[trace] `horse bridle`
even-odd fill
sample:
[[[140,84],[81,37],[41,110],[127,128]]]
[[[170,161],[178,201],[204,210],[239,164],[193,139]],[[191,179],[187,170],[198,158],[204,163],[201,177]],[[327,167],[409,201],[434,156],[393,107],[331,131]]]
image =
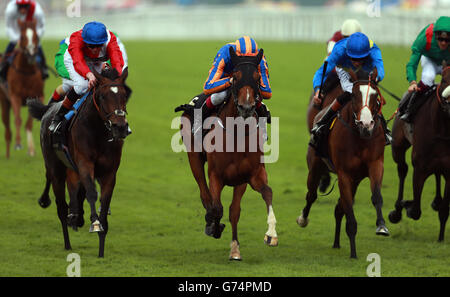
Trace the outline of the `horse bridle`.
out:
[[[369,80],[358,80],[352,83],[358,85],[360,84],[367,83],[368,87],[366,98],[368,98],[370,89],[371,88],[375,89],[377,93],[377,107],[374,113],[373,114],[372,119],[375,123],[377,120],[377,116],[379,113],[383,104],[384,104],[385,100],[380,91],[375,81],[371,80],[369,76]],[[353,118],[357,126],[360,121],[357,120],[357,115],[352,107]],[[361,109],[365,107],[365,106],[369,107],[367,103],[366,101],[366,103]],[[352,106],[353,104],[353,99],[352,101]],[[353,92],[352,95],[353,97]]]
[[[110,132],[112,127],[112,122],[110,121],[110,117],[114,115],[121,117],[126,117],[127,113],[126,109],[124,110],[120,109],[116,109],[110,113],[106,113],[103,108],[102,105],[97,103],[96,88],[95,86],[94,88],[92,98],[95,107],[100,116],[104,122],[106,127]],[[100,86],[100,88],[107,87],[124,87],[125,89],[125,84],[111,83],[109,84],[105,84]]]
[[[233,80],[232,84],[231,85],[231,92],[233,97],[234,103],[237,107],[238,103],[238,98],[236,81]],[[255,103],[256,103],[255,106],[259,104],[262,100],[261,98],[260,87],[260,82],[258,81],[255,89],[252,85],[252,87],[257,93],[256,92]],[[243,61],[234,66],[233,71],[234,73],[239,66],[247,64],[255,66],[256,69],[258,69],[258,64],[250,61]]]

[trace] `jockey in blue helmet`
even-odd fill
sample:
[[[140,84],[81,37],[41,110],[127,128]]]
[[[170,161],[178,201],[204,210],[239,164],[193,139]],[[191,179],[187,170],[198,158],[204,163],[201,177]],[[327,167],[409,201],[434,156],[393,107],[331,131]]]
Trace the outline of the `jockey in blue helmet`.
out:
[[[317,138],[321,136],[323,130],[342,107],[351,99],[353,84],[350,80],[350,76],[348,70],[356,71],[360,69],[370,72],[377,68],[377,82],[381,81],[384,77],[384,65],[379,47],[364,34],[360,32],[356,32],[348,37],[343,39],[336,43],[331,53],[326,60],[328,64],[323,79],[325,81],[330,72],[336,68],[336,72],[339,78],[341,86],[344,92],[334,100],[330,107],[320,120],[314,126],[311,131],[312,136],[311,145],[317,144]],[[317,105],[321,105],[323,94],[319,94],[323,73],[324,63],[316,72],[313,79],[313,85],[315,93],[313,101]],[[384,118],[382,118],[382,125],[385,131],[387,145],[391,138]]]

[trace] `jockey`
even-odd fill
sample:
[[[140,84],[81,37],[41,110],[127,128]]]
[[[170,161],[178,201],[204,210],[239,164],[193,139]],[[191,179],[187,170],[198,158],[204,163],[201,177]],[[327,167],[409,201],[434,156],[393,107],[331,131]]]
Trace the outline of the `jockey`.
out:
[[[408,92],[413,94],[410,97],[406,112],[400,118],[407,122],[411,122],[415,113],[422,104],[426,98],[422,98],[424,93],[434,84],[435,76],[442,73],[442,61],[450,61],[450,17],[445,16],[441,16],[436,22],[428,25],[419,33],[411,48],[412,54],[409,62],[406,67],[407,77],[409,84]],[[419,61],[421,61],[422,70],[421,81],[416,82],[416,73]]]
[[[70,80],[70,76],[65,66],[64,61],[64,56],[66,51],[68,47],[68,43],[66,43],[66,39],[63,39],[59,45],[59,50],[55,57],[55,68],[58,74],[62,77],[63,83],[56,88],[48,103],[49,104],[58,102],[65,97],[66,93],[72,88],[73,84]],[[124,65],[128,65],[128,58],[125,47],[117,34],[117,33],[111,32],[116,36],[117,42],[122,54],[124,61]]]
[[[354,33],[358,32],[362,32],[362,29],[360,24],[357,20],[353,19],[346,19],[343,23],[341,27],[341,30],[335,32],[331,38],[327,41],[327,55],[330,55],[335,44],[339,41],[343,39],[348,37]]]
[[[116,69],[119,75],[121,74],[123,69],[127,66],[124,61],[123,54],[118,45],[116,35],[107,29],[104,24],[97,22],[91,22],[84,25],[83,29],[75,32],[64,40],[65,48],[65,52],[63,56],[63,62],[66,69],[58,68],[58,72],[63,78],[63,88],[67,93],[58,111],[55,115],[48,129],[61,138],[64,132],[60,128],[65,118],[64,116],[72,107],[77,100],[91,88],[95,86],[98,81],[92,71],[94,70],[100,73],[106,61],[110,60],[112,68]]]
[[[25,21],[31,21],[36,20],[36,32],[40,41],[43,35],[45,22],[43,9],[41,8],[40,4],[32,0],[12,0],[7,4],[5,14],[7,33],[9,40],[4,56],[4,58],[0,66],[0,77],[5,81],[8,67],[12,62],[12,54],[14,49],[20,38],[21,32],[18,24],[18,20]],[[43,79],[48,78],[48,73],[45,56],[42,49],[42,47],[39,43],[37,60],[41,70]]]
[[[244,35],[233,43],[226,44],[218,52],[215,57],[204,86],[203,93],[195,97],[190,104],[183,105],[175,110],[178,111],[183,109],[191,111],[195,108],[200,108],[202,117],[194,119],[193,130],[194,134],[202,128],[202,119],[208,117],[216,107],[223,103],[230,93],[230,88],[232,81],[232,74],[234,66],[231,62],[229,48],[232,46],[238,56],[256,56],[259,52],[258,46],[254,39]],[[263,99],[270,99],[272,95],[269,80],[268,66],[264,55],[258,68],[261,76],[260,85],[261,95]],[[260,117],[266,117],[269,124],[270,122],[269,110],[261,101],[256,108],[256,111]]]
[[[336,43],[329,57],[327,58],[328,66],[325,73],[324,82],[332,70],[336,67],[337,75],[344,93],[336,98],[322,117],[311,130],[312,138],[310,143],[314,146],[317,142],[318,138],[323,134],[323,130],[337,113],[347,102],[351,100],[353,84],[350,80],[350,76],[346,70],[351,69],[354,71],[361,69],[370,72],[377,67],[377,82],[381,81],[384,77],[384,67],[380,49],[373,41],[369,40],[367,36],[360,32],[356,32],[349,37],[342,40]],[[322,101],[320,91],[324,64],[316,72],[313,79],[313,86],[315,93],[313,100],[316,105],[320,105]],[[386,139],[386,143],[389,144],[391,138],[385,121],[381,114],[383,128],[385,132]]]

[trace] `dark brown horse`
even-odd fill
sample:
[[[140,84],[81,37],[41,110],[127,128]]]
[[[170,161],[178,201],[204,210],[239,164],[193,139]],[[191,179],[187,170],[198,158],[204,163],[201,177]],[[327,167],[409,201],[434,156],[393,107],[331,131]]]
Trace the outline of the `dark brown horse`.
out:
[[[19,25],[21,32],[18,49],[14,52],[15,56],[12,63],[7,72],[7,87],[9,100],[1,100],[2,106],[2,118],[5,128],[6,152],[6,157],[9,158],[10,154],[10,147],[12,135],[10,127],[10,109],[12,108],[15,118],[16,136],[15,143],[15,149],[22,149],[20,132],[22,121],[20,111],[22,106],[25,106],[27,98],[38,98],[42,103],[44,99],[44,82],[38,65],[36,62],[36,56],[38,53],[38,48],[39,42],[35,27],[36,27],[36,21],[28,22],[23,22],[19,21]],[[35,147],[33,142],[32,129],[33,119],[29,114],[25,127],[27,136],[28,154],[34,157],[35,153]]]
[[[340,193],[340,197],[335,209],[336,228],[333,248],[340,248],[340,236],[341,222],[344,215],[346,216],[346,231],[350,241],[350,257],[356,258],[356,247],[355,240],[357,229],[357,224],[353,210],[354,197],[359,184],[364,178],[369,177],[372,191],[372,202],[375,207],[377,215],[376,226],[376,234],[383,235],[389,235],[382,214],[382,203],[381,186],[382,182],[385,140],[383,129],[380,122],[379,115],[382,104],[378,98],[380,93],[374,81],[377,75],[376,68],[369,79],[362,80],[357,77],[355,73],[350,72],[353,82],[352,101],[342,108],[330,132],[327,145],[329,157],[337,175]],[[322,158],[318,157],[314,149],[309,146],[307,157],[309,171],[307,183],[308,191],[306,197],[307,203],[301,214],[297,219],[297,223],[302,227],[306,227],[308,223],[308,217],[311,206],[317,198],[317,190],[323,177],[328,175],[330,170]],[[342,90],[339,86],[325,97],[324,106],[328,106]],[[323,111],[316,116],[315,121],[322,117]],[[315,112],[311,106],[308,112]]]
[[[213,120],[213,127],[205,136],[205,140],[201,143],[197,142],[191,132],[189,120],[182,120],[181,134],[188,150],[188,156],[192,172],[198,184],[203,205],[206,210],[205,218],[206,222],[205,234],[219,239],[225,226],[220,222],[223,215],[223,208],[220,196],[225,185],[234,187],[233,198],[229,211],[229,217],[232,227],[232,238],[230,260],[241,260],[237,230],[237,226],[240,215],[240,202],[248,184],[256,191],[260,193],[266,204],[268,215],[268,228],[264,240],[270,246],[275,246],[279,243],[275,228],[276,220],[272,206],[272,191],[268,184],[267,175],[263,161],[263,152],[261,148],[264,141],[261,130],[256,123],[255,112],[256,105],[261,97],[259,89],[260,76],[257,68],[263,55],[262,48],[256,57],[238,57],[231,47],[230,52],[234,66],[231,96],[218,112],[216,117],[211,117],[205,121]],[[209,188],[206,182],[204,164],[208,161]],[[244,126],[234,125],[240,121],[250,123]],[[190,118],[186,111],[182,117]]]
[[[423,105],[413,120],[413,126],[412,139],[407,137],[411,128],[397,117],[394,121],[392,151],[394,160],[397,164],[398,173],[400,180],[398,197],[395,206],[395,210],[389,214],[389,218],[392,223],[398,223],[401,219],[402,208],[406,209],[407,216],[415,220],[419,219],[421,215],[421,195],[425,181],[431,174],[436,176],[436,195],[431,206],[439,212],[440,228],[438,240],[443,241],[446,223],[449,214],[450,186],[450,133],[449,129],[450,119],[450,69],[444,62],[441,83],[437,86],[436,90]],[[408,167],[405,160],[405,152],[412,144],[413,186],[413,200],[403,200],[404,180],[407,174]],[[444,198],[441,197],[440,182],[441,175],[445,180]]]
[[[75,230],[84,224],[82,204],[85,196],[89,204],[91,212],[90,218],[91,222],[90,232],[97,232],[99,236],[99,257],[103,257],[105,240],[108,229],[107,214],[116,181],[116,174],[119,167],[122,153],[123,140],[128,134],[128,124],[126,118],[126,105],[130,92],[129,88],[124,84],[128,74],[127,68],[119,77],[116,70],[107,69],[100,75],[94,71],[99,84],[88,97],[71,124],[71,128],[67,136],[67,145],[74,162],[78,170],[76,171],[66,168],[54,151],[52,144],[52,136],[48,130],[52,118],[59,108],[61,103],[45,106],[33,100],[28,103],[31,115],[42,120],[41,129],[41,146],[45,162],[46,172],[46,187],[39,201],[40,207],[46,207],[51,203],[48,194],[51,184],[56,199],[58,215],[62,225],[65,249],[71,249],[68,232],[68,226],[72,226]],[[95,206],[97,199],[96,180],[100,186],[100,198],[101,208],[100,215],[97,214]],[[65,185],[66,181],[70,199],[70,209],[65,201]]]

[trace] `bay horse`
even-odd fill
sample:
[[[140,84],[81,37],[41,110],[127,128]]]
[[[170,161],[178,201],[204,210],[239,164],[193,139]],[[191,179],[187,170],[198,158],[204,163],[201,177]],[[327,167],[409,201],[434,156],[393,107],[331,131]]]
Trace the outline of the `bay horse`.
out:
[[[240,215],[240,205],[241,199],[246,190],[248,183],[256,191],[260,193],[266,204],[268,216],[268,230],[265,235],[264,240],[268,246],[278,246],[278,238],[275,227],[276,220],[272,205],[272,190],[268,184],[268,180],[260,144],[264,142],[262,130],[256,125],[245,127],[245,134],[242,129],[236,134],[242,133],[244,140],[241,144],[237,143],[238,138],[234,132],[242,127],[227,124],[229,119],[234,120],[244,119],[248,120],[255,119],[255,108],[261,97],[259,89],[260,77],[258,66],[263,56],[263,49],[260,50],[257,56],[237,56],[234,49],[230,47],[231,60],[234,67],[232,75],[231,95],[217,113],[217,117],[211,117],[205,120],[215,119],[214,127],[205,135],[205,140],[213,138],[214,145],[220,144],[220,148],[213,150],[208,147],[203,146],[188,150],[188,158],[193,175],[198,185],[203,205],[206,210],[205,221],[206,221],[205,234],[216,239],[220,238],[225,225],[220,222],[223,215],[223,207],[221,201],[221,192],[225,186],[234,186],[233,199],[229,209],[229,220],[232,226],[232,238],[229,260],[241,260],[238,237],[237,227]],[[182,116],[181,134],[187,148],[192,143],[199,145],[195,140],[190,128],[190,115],[185,111]],[[208,163],[209,188],[205,176],[204,162]],[[257,142],[255,151],[251,149],[253,139]],[[225,149],[228,143],[232,145],[232,150]],[[242,150],[236,148],[242,144]]]
[[[22,123],[20,111],[21,107],[25,105],[27,98],[38,98],[42,103],[44,100],[44,81],[40,69],[36,62],[36,56],[38,53],[39,40],[36,31],[36,20],[32,21],[22,21],[18,21],[21,32],[18,49],[14,51],[14,57],[7,73],[7,82],[8,100],[1,100],[2,108],[2,120],[5,127],[6,153],[6,158],[10,158],[10,149],[12,134],[10,126],[10,109],[12,108],[15,118],[16,135],[15,142],[15,149],[18,150],[22,148],[20,131]],[[33,140],[32,131],[33,119],[29,114],[28,116],[25,127],[27,137],[28,153],[31,157],[35,155],[35,148]]]
[[[297,223],[302,227],[306,227],[309,221],[308,216],[312,205],[317,198],[317,190],[323,178],[331,171],[337,174],[340,196],[335,209],[335,218],[336,224],[333,248],[340,248],[340,236],[341,222],[344,215],[346,216],[346,231],[350,241],[350,258],[357,258],[355,238],[357,231],[357,224],[353,209],[353,205],[356,191],[359,184],[367,176],[370,180],[372,195],[371,199],[377,214],[376,227],[376,235],[389,235],[382,213],[382,203],[381,186],[382,184],[385,140],[383,128],[380,123],[379,113],[383,103],[378,98],[381,94],[375,82],[378,72],[375,68],[367,80],[367,73],[364,79],[350,70],[350,75],[353,81],[352,100],[344,106],[339,113],[329,134],[327,145],[328,154],[332,164],[331,169],[312,147],[308,147],[307,160],[309,172],[307,182],[308,191],[306,197],[306,205],[297,219]],[[324,101],[324,106],[329,106],[336,97],[343,92],[340,85],[325,96]],[[327,109],[323,109],[313,120],[317,122]],[[312,105],[312,100],[308,112],[314,112]]]
[[[398,197],[393,211],[389,214],[389,218],[392,223],[398,223],[401,219],[403,207],[405,208],[407,216],[415,220],[419,219],[421,215],[421,197],[424,184],[429,175],[435,175],[436,185],[436,193],[431,207],[438,212],[440,227],[438,241],[444,241],[445,226],[449,215],[450,187],[450,133],[448,129],[450,122],[450,68],[444,61],[441,81],[436,90],[425,102],[414,118],[412,138],[408,138],[408,126],[397,116],[394,121],[392,150],[393,158],[397,164],[398,174],[400,179]],[[413,168],[413,200],[403,200],[404,180],[407,174],[408,168],[405,158],[406,151],[412,144],[412,153],[411,157]],[[441,176],[445,179],[444,197],[441,196]]]
[[[52,186],[57,206],[57,212],[62,226],[65,249],[71,249],[68,231],[68,225],[76,229],[84,224],[82,204],[85,196],[89,204],[91,212],[90,216],[91,224],[89,232],[99,233],[99,257],[104,257],[105,238],[108,231],[107,215],[116,181],[116,174],[120,164],[124,140],[128,133],[128,127],[126,106],[131,90],[124,84],[129,73],[126,67],[120,77],[115,69],[108,68],[100,74],[92,70],[98,81],[97,85],[81,107],[71,124],[71,128],[67,133],[67,146],[76,166],[77,171],[67,168],[54,151],[51,132],[47,130],[54,115],[59,109],[61,102],[48,106],[36,101],[27,102],[31,114],[41,121],[41,146],[44,158],[46,171],[46,187],[39,201],[39,205],[44,208],[50,206],[49,189]],[[100,198],[101,210],[98,216],[95,206],[97,199],[96,180],[100,186]],[[66,204],[65,195],[65,182],[67,184],[70,200],[70,207]]]

